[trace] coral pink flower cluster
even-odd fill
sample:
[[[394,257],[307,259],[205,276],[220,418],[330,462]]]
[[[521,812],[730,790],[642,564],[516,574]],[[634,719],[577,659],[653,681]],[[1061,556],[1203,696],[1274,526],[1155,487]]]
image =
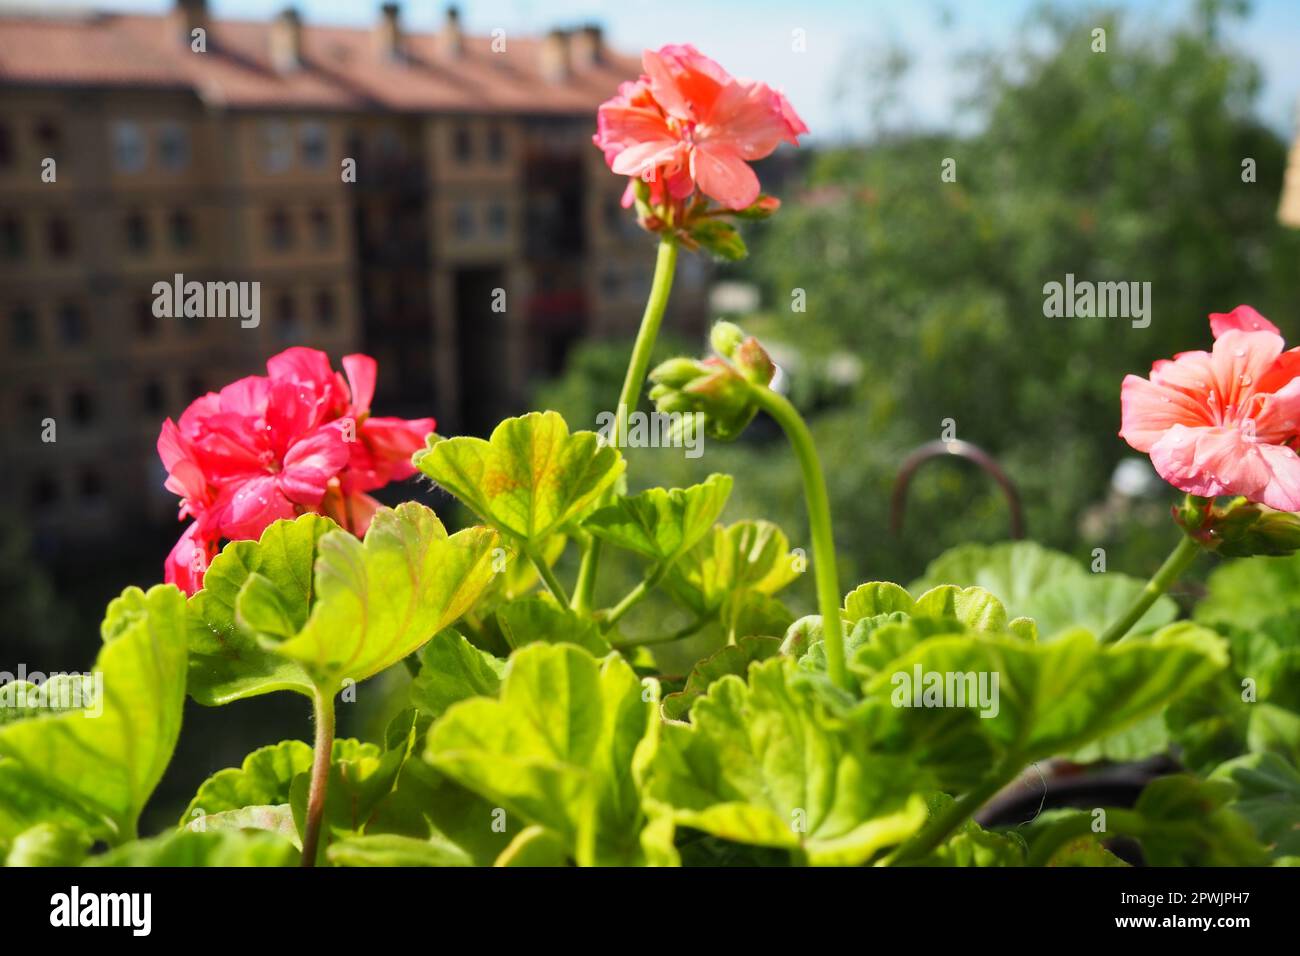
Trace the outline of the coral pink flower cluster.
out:
[[[612,172],[641,179],[649,185],[652,205],[662,205],[667,197],[680,202],[697,190],[731,210],[741,210],[753,204],[760,194],[759,181],[748,163],[769,156],[783,140],[798,146],[798,136],[809,131],[783,95],[762,83],[735,79],[718,64],[688,45],[668,45],[657,51],[644,51],[642,61],[645,72],[637,81],[621,83],[618,94],[599,107],[595,140]],[[633,183],[623,197],[625,207],[633,203]]]
[[[1280,511],[1300,512],[1300,458],[1294,449],[1300,441],[1300,349],[1285,350],[1280,330],[1251,307],[1243,305],[1229,312],[1209,316],[1215,340],[1212,352],[1185,352],[1154,364],[1149,380],[1131,374],[1122,381],[1122,437],[1136,450],[1148,453],[1159,475],[1179,489],[1202,498],[1236,494]]]
[[[378,369],[373,358],[355,353],[341,360],[347,377],[333,370],[324,352],[296,346],[267,360],[267,376],[249,376],[195,400],[176,421],[165,420],[156,447],[169,475],[165,487],[181,497],[180,518],[194,517],[165,562],[166,579],[191,594],[202,587],[203,575],[221,540],[258,538],[272,522],[311,511],[328,515],[356,535],[363,535],[378,504],[367,492],[415,473],[409,459],[436,425],[433,419],[376,418],[369,414]]]

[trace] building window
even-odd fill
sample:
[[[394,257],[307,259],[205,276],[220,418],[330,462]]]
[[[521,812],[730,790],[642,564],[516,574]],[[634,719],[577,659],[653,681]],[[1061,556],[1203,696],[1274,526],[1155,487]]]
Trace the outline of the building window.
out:
[[[457,237],[463,239],[471,238],[474,233],[474,217],[472,204],[466,202],[461,202],[456,205],[454,215],[454,230]]]
[[[293,245],[292,225],[291,220],[286,210],[277,207],[267,214],[267,223],[268,243],[273,250],[288,250]]]
[[[507,231],[507,212],[504,204],[500,202],[492,202],[488,210],[488,229],[491,236],[496,239],[504,238]]]
[[[138,173],[146,167],[146,143],[140,125],[132,121],[121,121],[114,124],[113,133],[115,164],[118,171],[126,173]]]
[[[316,295],[315,303],[316,321],[321,328],[331,328],[335,326],[337,318],[334,295],[328,290],[320,290]]]
[[[131,251],[137,254],[143,254],[148,251],[150,244],[150,233],[148,221],[142,212],[137,211],[129,213],[125,221],[125,234],[128,247]]]
[[[458,163],[469,163],[473,157],[473,144],[471,131],[467,125],[460,125],[455,128],[454,135],[454,156]]]
[[[71,229],[67,220],[62,217],[56,217],[50,220],[48,227],[48,246],[51,257],[57,259],[66,259],[72,254],[72,238]]]
[[[151,338],[158,332],[158,319],[153,310],[154,306],[154,300],[149,298],[141,298],[136,305],[136,332],[142,338]]]
[[[493,125],[488,131],[487,150],[490,161],[498,164],[504,162],[506,158],[505,136],[503,130],[498,126]]]
[[[171,239],[174,247],[179,250],[190,250],[194,244],[194,233],[193,220],[189,213],[183,210],[176,210],[171,213],[170,222]]]
[[[313,169],[320,169],[325,167],[327,160],[327,129],[323,123],[313,121],[303,123],[300,128],[300,141],[302,162],[305,167]]]
[[[79,388],[72,392],[70,406],[73,420],[81,426],[93,422],[96,414],[95,402],[88,390]]]
[[[81,473],[79,483],[80,494],[83,499],[89,501],[96,501],[102,496],[103,488],[103,481],[98,471],[92,468],[86,468]]]
[[[262,160],[264,169],[268,172],[279,173],[287,171],[293,164],[294,145],[291,130],[288,124],[279,120],[267,120],[262,125]]]
[[[10,338],[14,347],[20,349],[31,349],[38,344],[39,332],[36,314],[32,308],[25,304],[20,304],[13,307],[10,316]]]
[[[30,500],[32,505],[36,507],[47,507],[57,502],[59,498],[59,487],[52,475],[46,473],[38,476],[32,483],[30,490]]]
[[[310,223],[315,244],[318,249],[329,249],[332,244],[332,225],[331,218],[327,210],[317,207],[310,212]]]
[[[141,400],[143,410],[147,413],[162,413],[165,403],[165,393],[162,383],[157,380],[150,380],[142,387]]]
[[[281,340],[287,342],[296,341],[299,335],[297,324],[296,306],[292,295],[286,292],[279,295],[276,301],[276,331]]]
[[[76,303],[68,302],[61,305],[58,312],[58,321],[61,339],[65,344],[75,346],[85,341],[87,329],[82,308]]]
[[[161,125],[158,132],[158,153],[160,166],[169,171],[180,171],[186,169],[190,162],[190,142],[187,128],[179,123],[169,122]]]
[[[37,122],[34,129],[34,137],[38,145],[42,158],[60,158],[62,139],[60,130],[53,120],[43,116]]]
[[[15,216],[9,215],[0,220],[0,246],[6,259],[14,260],[21,259],[24,254],[24,238],[23,225],[20,219]]]

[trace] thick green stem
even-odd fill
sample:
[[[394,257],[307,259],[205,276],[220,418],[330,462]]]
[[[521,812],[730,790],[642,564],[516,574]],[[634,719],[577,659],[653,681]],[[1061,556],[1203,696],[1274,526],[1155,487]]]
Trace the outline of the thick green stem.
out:
[[[766,387],[752,386],[751,391],[758,406],[764,410],[782,427],[793,448],[799,463],[802,476],[813,549],[813,563],[822,622],[829,676],[836,685],[851,690],[851,680],[847,670],[832,524],[825,479],[811,434],[799,413],[787,399]]]
[[[316,727],[314,754],[303,839],[302,866],[311,867],[315,865],[325,807],[335,730],[334,695],[317,688],[313,697]]]
[[[568,605],[569,597],[562,584],[555,575],[553,571],[543,558],[528,550],[527,554],[542,580],[555,598],[563,605]]]
[[[622,448],[627,431],[628,414],[636,408],[647,373],[672,286],[678,249],[675,239],[667,235],[660,238],[653,281],[619,397],[609,443],[616,448]],[[593,539],[582,558],[572,604],[575,610],[586,612],[591,610],[601,549],[600,539]],[[612,492],[605,495],[604,501],[612,499]]]
[[[696,620],[687,626],[669,634],[656,634],[643,636],[622,641],[611,641],[611,647],[620,651],[643,646],[670,643],[692,636],[708,623],[708,619],[702,618]]]
[[[1108,627],[1100,639],[1103,644],[1115,642],[1127,634],[1155,602],[1192,563],[1200,551],[1200,545],[1192,538],[1184,533],[1178,544],[1123,615]]]
[[[889,861],[891,865],[907,865],[921,860],[943,843],[951,833],[969,818],[994,795],[1018,775],[1023,766],[1021,760],[1008,758],[998,769],[982,782],[928,821],[920,830],[897,850]]]

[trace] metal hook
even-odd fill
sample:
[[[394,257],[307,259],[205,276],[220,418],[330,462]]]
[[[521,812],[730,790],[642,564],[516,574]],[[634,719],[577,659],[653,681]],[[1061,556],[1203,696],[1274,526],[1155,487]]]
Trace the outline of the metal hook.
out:
[[[1016,540],[1024,539],[1024,522],[1022,505],[1017,486],[992,456],[974,444],[960,440],[945,441],[935,440],[920,446],[908,455],[900,467],[891,496],[890,533],[897,537],[901,532],[908,489],[916,471],[925,461],[947,455],[957,456],[972,461],[995,480],[1002,490],[1009,506],[1011,526],[1011,539]]]

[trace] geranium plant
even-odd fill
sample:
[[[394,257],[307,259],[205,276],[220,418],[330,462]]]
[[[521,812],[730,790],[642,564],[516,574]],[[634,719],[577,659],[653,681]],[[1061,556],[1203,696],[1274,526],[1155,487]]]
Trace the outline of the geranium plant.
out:
[[[1241,630],[1235,563],[1216,571],[1206,604],[1186,621],[1164,591],[1202,549],[1236,557],[1288,554],[1300,545],[1300,468],[1295,451],[1300,369],[1274,327],[1247,306],[1213,318],[1214,353],[1186,353],[1122,384],[1123,437],[1188,497],[1176,510],[1180,545],[1148,584],[1114,572],[1094,575],[1073,559],[1028,543],[954,549],[913,584],[840,582],[826,484],[813,436],[794,405],[772,386],[776,367],[761,343],[727,322],[714,327],[709,358],[678,357],[648,370],[680,249],[743,255],[735,221],[776,212],[748,164],[807,131],[785,97],[763,84],[738,81],[689,45],[645,53],[645,73],[599,109],[597,143],[614,173],[628,177],[627,203],[659,242],[656,274],[608,436],[575,428],[553,411],[504,420],[487,439],[438,436],[433,421],[372,418],[375,363],[349,355],[341,376],[320,353],[296,348],[164,424],[158,448],[190,525],[166,563],[167,585],[126,591],[108,607],[96,669],[105,678],[95,720],[84,708],[0,710],[0,850],[9,864],[651,865],[792,863],[814,865],[1116,865],[1111,840],[1132,837],[1150,864],[1254,864],[1299,861],[1300,782],[1295,739],[1277,728],[1300,726],[1297,638],[1279,621]],[[784,430],[803,476],[817,613],[796,620],[779,595],[802,586],[807,563],[782,530],[760,518],[718,523],[735,481],[718,473],[695,485],[627,493],[622,438],[647,381],[659,411],[694,416],[711,440],[734,440],[760,412]],[[173,831],[140,839],[137,822],[177,743],[185,694],[213,707],[286,690],[313,702],[315,744],[298,739],[299,728],[203,783]],[[1184,753],[1187,772],[1156,779],[1133,805],[1051,812],[1013,830],[980,827],[973,815],[1032,764],[1062,756],[1078,763],[1170,751]],[[409,698],[380,740],[335,739],[338,694],[392,667],[410,669]],[[421,503],[381,509],[367,492],[418,471],[465,506],[478,523],[454,535]],[[641,564],[642,580],[610,607],[594,605],[603,549],[624,550]],[[652,591],[682,606],[692,627],[626,636],[620,625]],[[652,650],[689,633],[713,634],[714,644],[682,675],[665,674]],[[1235,682],[1249,671],[1262,698],[1235,700]],[[580,553],[573,581],[556,570],[566,547]]]

